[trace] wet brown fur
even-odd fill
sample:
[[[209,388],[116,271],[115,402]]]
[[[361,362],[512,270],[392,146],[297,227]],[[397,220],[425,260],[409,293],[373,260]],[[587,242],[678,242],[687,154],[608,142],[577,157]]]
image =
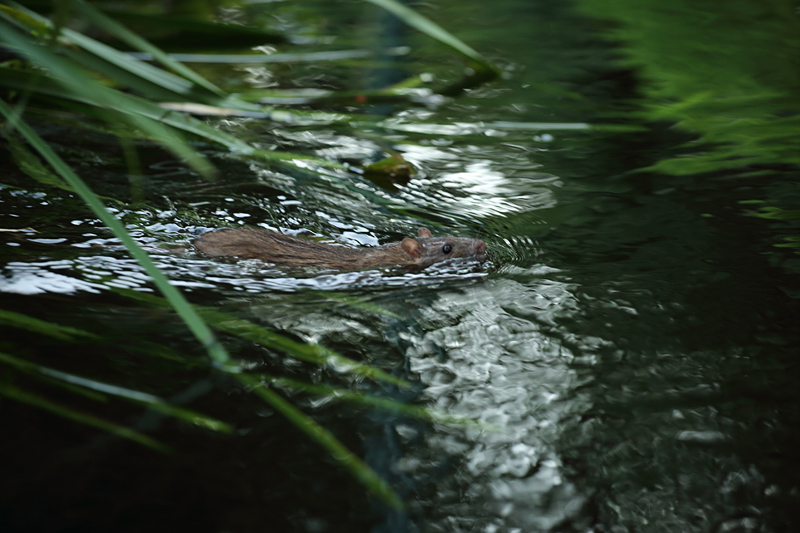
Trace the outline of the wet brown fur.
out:
[[[199,251],[212,256],[224,256],[259,259],[269,263],[293,266],[304,266],[340,270],[359,270],[377,267],[402,266],[424,268],[434,263],[456,258],[475,258],[482,259],[485,255],[485,242],[478,239],[451,237],[433,237],[427,228],[419,228],[419,238],[407,238],[400,242],[372,248],[356,248],[320,243],[263,229],[239,228],[208,232],[193,242]],[[448,244],[452,249],[449,254],[443,251]]]

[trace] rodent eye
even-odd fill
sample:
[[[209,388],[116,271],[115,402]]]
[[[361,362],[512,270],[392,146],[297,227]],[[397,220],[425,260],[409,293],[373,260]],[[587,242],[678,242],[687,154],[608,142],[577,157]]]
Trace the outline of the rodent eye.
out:
[[[444,254],[448,254],[452,252],[452,246],[449,244],[445,244],[442,248],[442,250]]]

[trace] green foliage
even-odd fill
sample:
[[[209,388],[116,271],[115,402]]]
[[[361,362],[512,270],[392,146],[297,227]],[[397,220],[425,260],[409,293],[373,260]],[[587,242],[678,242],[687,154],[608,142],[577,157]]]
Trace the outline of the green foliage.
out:
[[[100,394],[92,394],[92,398],[98,401],[106,401],[106,395],[111,395],[124,400],[145,406],[168,415],[211,430],[230,433],[232,428],[225,423],[190,410],[172,405],[154,395],[132,390],[60,371],[17,358],[7,354],[0,353],[0,362],[12,366],[18,370],[40,377],[46,377],[61,387],[73,390],[73,385]],[[64,330],[63,326],[52,324],[47,329],[54,330]]]
[[[726,3],[724,7],[710,0],[670,2],[623,0],[608,1],[582,0],[581,4],[594,15],[614,22],[609,36],[624,44],[625,64],[636,69],[644,80],[646,115],[648,119],[673,122],[680,128],[698,135],[700,142],[687,147],[688,156],[663,160],[652,166],[654,170],[675,174],[695,174],[727,169],[742,169],[749,165],[800,164],[800,69],[800,20],[796,15],[796,4],[790,0],[776,0],[756,3],[743,0]]]
[[[40,154],[87,204],[94,213],[125,245],[136,260],[140,263],[173,308],[178,313],[195,336],[206,349],[216,368],[230,374],[243,383],[252,385],[251,378],[241,373],[223,346],[215,337],[205,322],[159,269],[155,265],[152,260],[131,237],[121,224],[102,204],[86,185],[25,122],[17,121],[16,128]],[[332,453],[355,475],[388,504],[394,507],[399,506],[399,499],[372,471],[349,453],[342,453],[344,446],[330,434],[321,428],[308,417],[290,406],[275,393],[257,387],[254,392],[284,414],[299,428],[313,438]],[[0,389],[1,393],[11,398],[107,431],[161,451],[170,451],[152,439],[139,433],[81,412],[57,404],[6,383]],[[101,386],[96,382],[75,376],[63,379],[68,375],[49,370],[45,374],[58,376],[65,381],[86,386],[90,384],[107,392],[114,390],[118,395],[143,401],[146,396],[119,388]],[[255,331],[258,339],[266,339],[296,353],[308,352],[309,348],[286,342],[266,332]],[[155,398],[150,398],[147,404],[173,416],[186,416],[186,412]],[[10,119],[13,111],[5,102],[0,101],[0,113]],[[223,423],[206,419],[206,425],[227,428]],[[5,361],[27,369],[24,364],[9,356]],[[29,326],[35,323],[31,320],[25,321],[17,317],[18,323]],[[196,420],[200,416],[192,414],[192,418]],[[248,328],[251,336],[254,328]]]
[[[310,419],[275,392],[267,387],[261,386],[257,377],[243,374],[238,377],[242,383],[250,386],[253,393],[259,396],[293,423],[299,429],[328,450],[336,460],[348,470],[374,494],[392,508],[399,509],[403,507],[402,501],[392,488],[360,459],[347,449],[333,434]]]
[[[40,118],[53,109],[72,119],[72,127],[111,131],[118,134],[127,159],[132,164],[137,160],[130,138],[153,140],[204,176],[212,177],[216,172],[192,142],[207,141],[242,156],[313,172],[320,168],[346,169],[338,162],[312,156],[264,149],[223,131],[190,115],[241,115],[273,120],[331,122],[331,114],[314,112],[292,113],[256,103],[258,95],[230,95],[123,24],[129,23],[174,33],[185,47],[195,42],[190,36],[215,36],[215,43],[228,41],[238,46],[287,41],[285,37],[255,28],[245,28],[180,17],[171,17],[117,9],[103,12],[83,0],[59,3],[51,19],[18,4],[0,5],[0,43],[23,59],[0,64],[0,116],[5,117],[4,136],[20,170],[40,184],[76,194],[138,261],[165,299],[127,294],[132,300],[172,308],[208,353],[208,365],[238,382],[288,418],[298,428],[330,452],[349,471],[392,508],[403,506],[395,492],[335,437],[268,387],[276,382],[245,373],[214,334],[212,329],[256,343],[296,358],[405,388],[410,384],[380,370],[349,359],[321,345],[300,343],[239,318],[213,309],[193,307],[101,201],[121,203],[113,198],[98,197],[25,118],[26,111]],[[16,355],[0,354],[0,365],[54,388],[100,403],[113,397],[213,431],[229,434],[231,427],[223,421],[171,404],[158,396],[52,368]],[[162,452],[170,452],[170,447],[144,434],[29,391],[12,378],[0,381],[0,395],[105,431]],[[498,70],[476,52],[438,26],[394,1],[374,1],[406,22],[467,58],[473,71],[466,79],[439,91],[450,95],[497,77]],[[6,310],[0,310],[0,325],[47,336],[69,345],[97,340],[96,334]],[[315,394],[338,395],[362,406],[389,408],[422,418],[457,423],[454,419],[358,394],[288,380],[279,385]],[[369,98],[407,101],[406,87],[420,83],[417,77],[404,84],[377,92]],[[196,365],[155,345],[149,354],[191,367]],[[326,94],[326,99],[366,103],[368,99],[360,93],[345,96]],[[154,60],[152,65],[112,46],[121,44]],[[65,24],[76,18],[81,25]],[[26,3],[41,8],[38,2]]]
[[[89,332],[66,326],[64,326],[41,320],[19,313],[7,310],[0,309],[0,325],[18,328],[64,341],[71,341],[76,338],[92,338],[96,336]]]
[[[210,308],[195,308],[198,315],[213,328],[225,333],[237,336],[260,345],[277,350],[297,359],[320,365],[331,365],[342,371],[377,380],[404,388],[410,387],[409,383],[377,369],[345,357],[335,351],[313,343],[300,343],[233,315]],[[165,308],[171,307],[171,303],[167,300],[155,296],[133,291],[117,289],[117,292],[129,298],[153,305]]]
[[[454,94],[467,87],[495,79],[500,73],[499,69],[473,49],[433,22],[395,0],[366,0],[381,7],[394,14],[410,26],[422,32],[468,59],[471,67],[474,71],[467,81],[460,85],[453,86],[442,92],[448,94]]]
[[[606,34],[621,45],[624,65],[635,70],[641,80],[642,116],[647,121],[674,124],[675,128],[693,135],[694,139],[642,170],[706,181],[710,175],[761,180],[767,190],[754,193],[766,204],[758,211],[743,211],[747,215],[773,222],[770,246],[794,255],[800,227],[796,214],[800,205],[791,184],[796,183],[800,174],[800,21],[797,15],[797,4],[791,0],[771,0],[763,2],[736,0],[722,4],[709,0],[693,1],[681,0],[667,4],[651,0],[581,0],[580,4],[593,15],[610,21]],[[775,261],[797,274],[797,261]]]
[[[10,399],[27,404],[77,422],[103,430],[107,432],[133,441],[158,451],[166,453],[173,451],[168,447],[148,436],[120,425],[112,423],[94,416],[49,400],[7,383],[0,383],[0,394]]]

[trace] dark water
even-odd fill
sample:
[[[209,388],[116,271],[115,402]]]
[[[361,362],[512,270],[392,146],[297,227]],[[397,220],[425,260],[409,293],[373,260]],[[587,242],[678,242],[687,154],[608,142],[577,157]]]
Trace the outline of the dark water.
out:
[[[798,526],[798,299],[796,126],[798,49],[796,12],[777,1],[753,14],[747,4],[685,7],[570,5],[510,1],[498,3],[437,5],[430,15],[506,68],[507,78],[435,109],[399,108],[370,128],[318,121],[300,125],[225,120],[219,127],[246,133],[267,145],[347,160],[370,158],[388,142],[419,170],[410,181],[381,186],[343,171],[295,172],[208,150],[222,177],[207,183],[153,147],[142,147],[142,203],[116,207],[123,221],[188,298],[303,341],[312,341],[412,381],[408,391],[292,359],[239,337],[222,336],[229,351],[249,369],[342,387],[425,406],[483,423],[486,430],[427,423],[390,412],[355,407],[289,390],[280,392],[330,430],[390,483],[408,504],[405,512],[388,511],[315,444],[253,394],[207,368],[204,353],[172,313],[136,304],[117,289],[152,290],[142,270],[69,193],[35,184],[14,170],[5,151],[0,227],[37,230],[3,234],[2,308],[102,335],[76,344],[4,326],[0,351],[71,373],[168,398],[234,425],[234,434],[223,436],[117,401],[101,403],[0,366],[4,383],[86,413],[140,429],[176,450],[168,456],[22,402],[5,399],[0,519],[6,531],[579,531],[792,531]],[[197,230],[235,224],[259,224],[289,232],[305,231],[361,246],[396,240],[425,225],[436,234],[477,235],[488,242],[492,261],[406,273],[394,271],[322,274],[160,251],[158,243],[188,244]],[[99,194],[127,200],[134,195],[112,139],[52,130],[43,132]],[[323,63],[273,71],[240,71],[241,78],[260,83],[366,84],[389,75],[377,69],[365,74]],[[350,7],[314,20],[320,32],[338,35],[342,49],[373,38],[378,13]],[[463,66],[416,33],[397,33],[415,52],[392,71],[420,66],[446,78]],[[287,10],[286,23],[306,20],[304,12]]]

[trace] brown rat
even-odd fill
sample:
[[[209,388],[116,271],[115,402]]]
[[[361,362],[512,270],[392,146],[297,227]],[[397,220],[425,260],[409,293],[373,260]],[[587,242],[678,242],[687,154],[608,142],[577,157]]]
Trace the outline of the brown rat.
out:
[[[377,267],[404,266],[420,269],[442,261],[457,258],[485,258],[486,243],[479,239],[452,237],[434,237],[427,228],[418,229],[419,238],[406,238],[399,242],[371,248],[355,248],[320,243],[263,229],[237,228],[205,233],[192,244],[200,251],[211,256],[233,256],[241,258],[253,258],[274,264],[315,267],[342,270],[359,270]]]

